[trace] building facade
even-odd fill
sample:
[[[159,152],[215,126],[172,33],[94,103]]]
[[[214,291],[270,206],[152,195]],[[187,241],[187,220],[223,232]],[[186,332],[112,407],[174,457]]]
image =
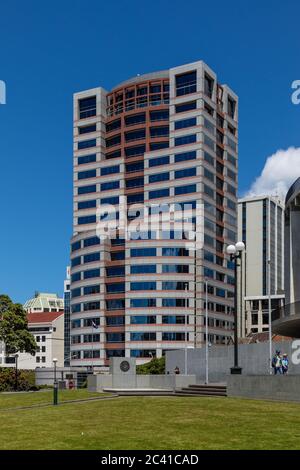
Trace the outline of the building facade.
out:
[[[21,369],[35,369],[38,367],[46,368],[53,367],[53,359],[56,358],[58,367],[64,367],[64,312],[57,311],[59,312],[28,313],[28,328],[35,338],[38,349],[34,356],[27,353],[19,353],[18,366]]]
[[[238,201],[238,238],[244,242],[246,247],[241,264],[242,287],[238,295],[240,309],[239,332],[240,337],[244,337],[252,333],[260,333],[269,330],[269,296],[271,300],[271,310],[284,305],[284,205],[277,197],[259,196],[257,197],[246,197]]]
[[[38,367],[53,367],[53,358],[58,358],[58,367],[63,367],[64,363],[64,300],[60,298],[55,294],[49,293],[36,293],[33,298],[25,302],[24,307],[27,313],[28,325],[29,330],[35,338],[38,348],[37,352],[33,355],[22,352],[18,352],[18,367],[21,369],[34,369]],[[15,364],[15,356],[6,356],[4,344],[0,342],[0,365],[10,367]]]
[[[70,348],[70,300],[71,296],[70,287],[70,267],[67,267],[66,274],[66,278],[64,282],[64,364],[66,367],[70,366],[70,353],[71,355]]]
[[[108,92],[101,87],[74,94],[74,178],[73,235],[71,247],[71,366],[106,366],[112,356],[135,357],[141,363],[154,356],[161,357],[167,349],[201,346],[205,340],[204,325],[205,300],[204,283],[208,281],[209,339],[211,343],[226,344],[232,336],[233,322],[233,268],[226,254],[226,246],[236,240],[237,216],[238,98],[228,86],[220,84],[215,73],[203,61],[129,79]],[[96,229],[102,216],[96,209],[108,203],[119,208],[114,216],[118,222],[124,215],[120,203],[126,197],[128,207],[137,203],[143,212],[150,207],[151,214],[160,213],[154,206],[178,203],[180,207],[188,203],[191,211],[189,220],[195,224],[194,212],[198,202],[205,209],[201,227],[204,246],[195,250],[189,249],[186,239],[173,228],[167,236],[151,232],[147,237],[128,237],[116,229],[116,236],[99,241]],[[125,211],[126,220],[132,222],[138,214]]]
[[[285,280],[285,290],[286,298],[284,307],[278,308],[272,313],[272,322],[273,331],[284,336],[300,338],[300,178],[298,178],[290,188],[286,196],[285,205],[285,227],[284,260],[285,270],[284,274]]]

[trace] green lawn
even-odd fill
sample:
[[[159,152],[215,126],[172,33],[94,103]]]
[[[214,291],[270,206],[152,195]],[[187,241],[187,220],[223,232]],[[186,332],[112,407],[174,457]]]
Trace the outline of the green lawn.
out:
[[[53,401],[53,390],[45,390],[45,391],[25,393],[8,393],[10,394],[2,393],[0,395],[0,410],[4,409],[29,406],[36,405],[41,405],[51,404]],[[91,393],[84,389],[78,390],[69,390],[59,391],[59,401],[62,402],[70,400],[88,398],[92,397],[99,396],[99,393]],[[1,423],[0,425],[0,433],[1,431]]]
[[[40,393],[33,396],[0,396],[0,449],[131,449],[161,449],[166,450],[179,449],[300,449],[300,404],[221,398],[145,397],[130,397],[88,402],[22,410],[4,411],[3,407],[20,405],[42,399]],[[71,392],[64,394],[66,400],[74,394],[89,395],[87,391]]]

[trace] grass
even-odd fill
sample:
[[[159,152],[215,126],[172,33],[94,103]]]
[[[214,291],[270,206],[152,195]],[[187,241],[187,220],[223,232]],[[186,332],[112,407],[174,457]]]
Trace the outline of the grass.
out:
[[[16,396],[0,395],[0,449],[98,449],[102,450],[133,449],[157,450],[188,449],[300,449],[300,404],[222,398],[144,397],[130,397],[63,405],[56,407],[37,408],[26,410],[4,411],[8,406],[19,406],[25,403],[36,403],[49,398],[48,392]],[[95,396],[86,391],[61,392],[61,398]]]
[[[45,390],[45,391],[25,393],[0,393],[0,411],[4,409],[11,409],[20,407],[24,407],[36,405],[45,405],[53,403],[53,390]],[[77,390],[69,390],[59,391],[59,402],[65,402],[71,400],[89,398],[99,396],[99,393],[93,393],[89,392],[85,389],[81,389]],[[0,433],[1,431],[1,423],[0,425]]]

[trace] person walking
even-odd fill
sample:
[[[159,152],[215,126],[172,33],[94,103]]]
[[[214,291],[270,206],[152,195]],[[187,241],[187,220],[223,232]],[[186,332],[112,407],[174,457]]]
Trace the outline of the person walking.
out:
[[[282,361],[281,354],[279,350],[277,350],[274,357],[273,358],[272,362],[272,366],[274,370],[274,375],[281,374],[282,374]]]
[[[288,373],[289,363],[288,355],[285,353],[284,355],[283,353],[282,364],[282,372],[285,376]]]

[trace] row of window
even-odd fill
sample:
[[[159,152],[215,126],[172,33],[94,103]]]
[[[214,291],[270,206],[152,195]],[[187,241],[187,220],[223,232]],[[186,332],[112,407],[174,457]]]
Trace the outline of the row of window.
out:
[[[157,336],[156,332],[130,332],[130,341],[156,341]],[[99,333],[94,335],[83,335],[83,342],[80,335],[76,335],[72,336],[71,344],[77,344],[81,342],[85,343],[96,342],[100,342],[100,337]],[[162,341],[184,341],[186,336],[185,332],[162,332]],[[125,342],[125,333],[105,333],[105,342],[110,343]]]
[[[134,265],[130,266],[130,274],[153,274],[157,272],[157,264],[147,264],[145,265]],[[189,273],[189,265],[167,264],[162,264],[162,273]],[[106,268],[106,277],[121,277],[125,275],[125,266],[114,266]],[[83,278],[86,279],[91,276],[100,277],[100,269],[95,269],[93,270],[83,271]],[[77,272],[72,275],[72,282],[75,282],[81,280],[81,272]]]
[[[184,161],[193,160],[197,158],[197,151],[189,151],[187,152],[179,153],[174,155],[174,163],[182,162]],[[149,167],[160,166],[170,164],[170,156],[163,156],[161,157],[156,157],[149,160]],[[126,172],[142,171],[144,168],[144,162],[142,161],[140,162],[135,162],[130,164],[126,164],[125,167]],[[96,162],[96,154],[91,154],[78,157],[78,165],[86,164]],[[110,167],[105,167],[101,169],[101,176],[120,172],[120,167],[117,165]],[[215,158],[206,151],[204,153],[204,158],[207,162],[213,166],[215,166]],[[237,159],[227,151],[227,159],[229,163],[235,167],[237,166]],[[121,157],[121,152],[120,152],[113,158]]]
[[[146,113],[139,113],[129,116],[125,116],[124,120],[125,126],[132,126],[145,123],[146,121]],[[169,119],[169,111],[167,108],[166,110],[150,111],[150,120],[151,122],[167,120]],[[119,118],[110,122],[106,124],[106,132],[111,132],[117,130],[121,128],[121,118]]]

